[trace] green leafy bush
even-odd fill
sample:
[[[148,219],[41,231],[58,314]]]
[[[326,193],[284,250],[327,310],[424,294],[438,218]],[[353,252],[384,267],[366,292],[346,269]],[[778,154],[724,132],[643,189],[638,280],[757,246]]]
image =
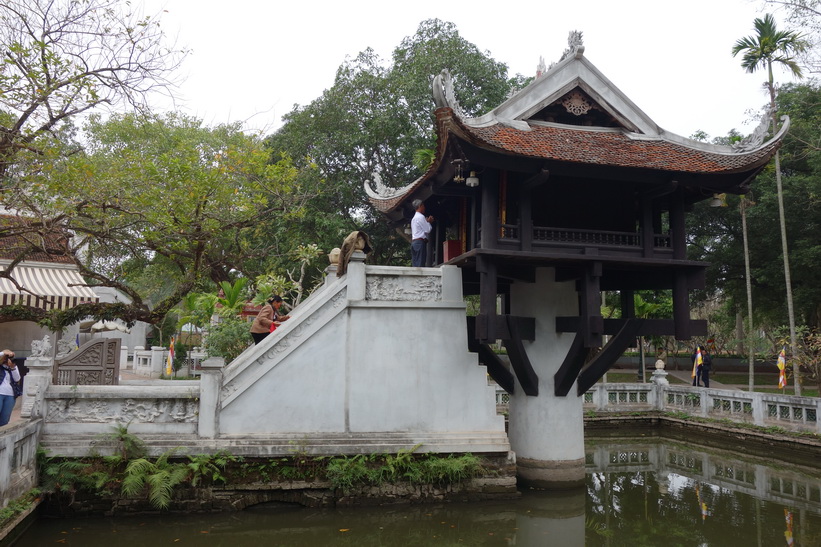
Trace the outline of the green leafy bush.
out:
[[[205,341],[205,347],[209,357],[223,357],[228,364],[242,353],[252,342],[249,324],[238,317],[229,316],[223,318],[218,324],[212,327]]]

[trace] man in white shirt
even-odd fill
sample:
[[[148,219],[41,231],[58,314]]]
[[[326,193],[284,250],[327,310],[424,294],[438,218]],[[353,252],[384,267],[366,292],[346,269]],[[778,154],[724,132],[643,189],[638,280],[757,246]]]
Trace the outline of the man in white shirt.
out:
[[[434,216],[429,216],[425,217],[425,205],[422,200],[416,199],[412,203],[416,211],[411,221],[411,229],[412,241],[411,246],[412,266],[417,267],[425,266],[427,241],[432,228],[431,224],[434,220]]]

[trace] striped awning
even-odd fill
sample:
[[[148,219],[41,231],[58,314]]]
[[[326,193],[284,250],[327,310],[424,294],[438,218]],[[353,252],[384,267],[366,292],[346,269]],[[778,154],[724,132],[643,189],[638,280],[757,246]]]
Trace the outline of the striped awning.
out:
[[[19,265],[15,267],[12,275],[19,285],[27,290],[20,291],[8,278],[0,278],[0,305],[25,305],[47,310],[54,309],[67,309],[82,303],[93,302],[98,302],[98,298],[90,288],[83,286],[85,282],[76,270],[56,267],[50,265],[41,267],[28,265],[24,266]],[[6,266],[0,266],[0,270],[4,270]]]

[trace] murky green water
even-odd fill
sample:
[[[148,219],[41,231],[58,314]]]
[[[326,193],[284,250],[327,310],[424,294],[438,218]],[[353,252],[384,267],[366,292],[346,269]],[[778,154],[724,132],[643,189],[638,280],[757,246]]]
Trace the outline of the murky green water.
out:
[[[41,519],[15,544],[19,547],[53,545],[122,547],[172,545],[215,546],[449,546],[453,545],[516,546],[740,546],[821,545],[821,470],[784,463],[781,458],[759,458],[736,452],[704,448],[677,441],[652,439],[587,441],[587,478],[585,488],[567,492],[523,491],[521,499],[506,502],[318,510],[281,505],[258,506],[233,514],[65,520]]]

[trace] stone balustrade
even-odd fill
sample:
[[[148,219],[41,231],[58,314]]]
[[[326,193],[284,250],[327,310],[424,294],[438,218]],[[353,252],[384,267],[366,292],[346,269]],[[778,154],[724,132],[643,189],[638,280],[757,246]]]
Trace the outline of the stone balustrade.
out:
[[[5,507],[10,501],[19,497],[29,490],[37,485],[36,454],[42,424],[42,420],[28,420],[8,425],[0,428],[0,508]]]
[[[707,418],[723,419],[765,427],[777,426],[789,430],[821,434],[821,425],[818,420],[821,398],[792,396],[727,389],[703,388],[646,383],[642,384],[597,384],[583,396],[585,409],[603,412],[630,412],[650,410],[673,412],[682,412],[689,415]]]

